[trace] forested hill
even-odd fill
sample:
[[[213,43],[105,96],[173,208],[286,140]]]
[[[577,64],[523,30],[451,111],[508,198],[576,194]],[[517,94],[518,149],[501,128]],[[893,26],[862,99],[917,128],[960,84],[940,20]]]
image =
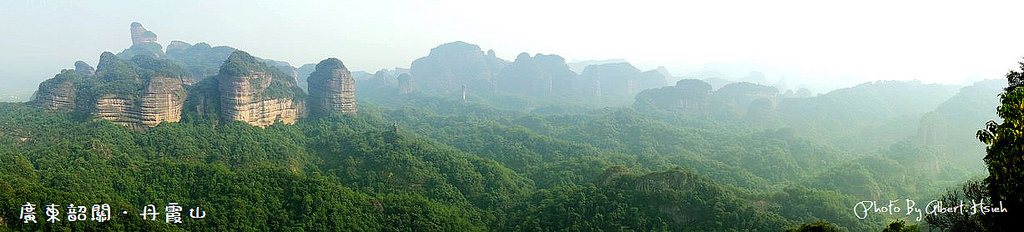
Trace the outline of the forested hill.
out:
[[[163,123],[141,134],[105,120],[79,120],[71,113],[49,112],[20,103],[0,104],[0,170],[1,228],[17,230],[51,229],[152,230],[425,230],[429,231],[474,230],[524,231],[549,230],[781,230],[821,220],[852,231],[877,230],[894,218],[875,217],[861,220],[849,211],[857,201],[910,197],[929,198],[981,172],[977,169],[950,163],[923,166],[936,169],[907,169],[925,159],[943,160],[947,153],[913,141],[919,138],[911,135],[871,152],[840,150],[843,145],[809,137],[814,131],[785,126],[766,128],[709,119],[678,118],[632,108],[608,108],[568,114],[542,114],[498,109],[490,104],[431,94],[381,95],[360,105],[360,114],[301,120],[294,125],[275,124],[263,129],[238,122],[226,123],[188,114],[178,123]],[[17,210],[26,202],[61,205],[107,203],[117,212],[109,222],[21,223]],[[138,215],[146,204],[162,206],[172,203],[202,207],[209,216],[177,224],[141,220]],[[971,94],[985,85],[965,88],[943,106],[988,94]]]
[[[498,58],[494,52],[466,42],[443,43],[405,69],[353,73],[337,58],[297,68],[228,47],[171,42],[165,54],[154,33],[132,24],[133,46],[117,54],[103,53],[95,69],[83,62],[40,84],[36,100],[26,103],[0,103],[0,230],[117,231],[751,231],[779,231],[793,228],[821,226],[853,231],[875,231],[899,220],[926,230],[930,226],[909,215],[873,215],[862,220],[850,210],[859,202],[898,199],[938,199],[950,188],[985,176],[985,147],[973,136],[991,118],[1006,81],[985,81],[962,87],[907,81],[875,81],[818,95],[784,93],[772,86],[737,81],[715,88],[706,80],[685,79],[668,86],[666,70],[643,71],[626,62],[594,64],[577,73],[557,54],[521,54],[512,62]],[[110,221],[67,219],[70,206],[110,205]],[[182,206],[182,224],[161,220],[171,205]],[[46,222],[51,204],[67,220]],[[153,205],[162,216],[144,220],[147,205]],[[26,207],[35,209],[36,223],[25,220]],[[199,209],[207,214],[200,218],[185,212]]]

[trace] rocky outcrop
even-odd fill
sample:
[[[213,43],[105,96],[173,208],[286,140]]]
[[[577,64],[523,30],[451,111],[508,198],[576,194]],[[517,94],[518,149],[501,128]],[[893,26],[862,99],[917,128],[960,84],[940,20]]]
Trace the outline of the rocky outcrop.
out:
[[[745,119],[752,122],[767,123],[774,123],[778,117],[776,107],[779,99],[778,90],[773,87],[744,82],[729,84],[716,91],[712,91],[712,85],[704,81],[695,79],[684,79],[679,81],[673,86],[646,90],[637,95],[635,99],[634,107],[638,109],[667,111],[677,114],[696,116],[701,118],[730,119]]]
[[[181,118],[182,110],[186,95],[186,93],[181,82],[178,78],[160,77],[153,77],[150,81],[142,98],[141,105],[141,123],[148,127],[153,127],[163,122],[178,122]]]
[[[157,42],[157,35],[151,31],[145,29],[142,24],[137,22],[133,22],[130,26],[130,30],[131,38],[133,45],[137,45],[137,44]]]
[[[411,80],[411,76],[409,74],[403,73],[396,78],[398,81],[399,94],[408,94],[413,92],[414,90],[412,86]]]
[[[93,114],[94,118],[104,119],[128,127],[133,130],[138,131],[145,130],[142,126],[142,115],[137,106],[133,96],[127,96],[112,94],[104,94],[98,98],[95,107]]]
[[[548,94],[552,93],[569,94],[577,92],[579,84],[579,78],[577,74],[571,71],[563,58],[557,55],[550,55],[538,54],[533,57],[526,53],[521,53],[512,64],[504,68],[495,78],[500,90],[516,93],[529,94]]]
[[[495,90],[493,75],[501,70],[508,62],[497,58],[492,52],[485,54],[479,46],[459,41],[441,45],[431,50],[428,56],[417,59],[411,64],[411,74],[418,86],[424,89],[452,92],[459,91],[462,85],[467,85],[470,89],[489,90]]]
[[[334,113],[356,113],[355,90],[355,81],[350,72],[341,61],[335,58],[330,58],[322,61],[317,65],[315,71],[308,77],[309,88],[308,104],[311,116],[325,116]]]
[[[584,91],[590,95],[601,96],[627,97],[632,96],[639,90],[638,85],[641,78],[641,71],[628,63],[610,63],[608,64],[592,65],[585,68],[583,72],[580,76],[588,89]]]
[[[371,73],[364,71],[353,71],[352,73],[351,71],[351,76],[357,81],[369,80],[374,78],[376,76],[372,73]]]
[[[774,109],[779,101],[779,91],[774,87],[745,82],[726,84],[722,88],[715,91],[712,106],[712,113],[715,118],[722,119],[740,119],[744,117],[751,119],[753,118],[764,119],[774,118]],[[769,115],[755,115],[761,113],[771,114]]]
[[[397,68],[391,70],[387,69],[382,69],[377,71],[369,78],[365,81],[362,81],[353,74],[353,78],[357,80],[357,82],[366,83],[359,88],[364,89],[393,88],[391,89],[398,88],[398,81],[397,76],[410,73],[408,69],[399,68],[395,67]]]
[[[715,95],[725,103],[727,104],[731,104],[741,109],[744,109],[757,99],[767,99],[774,104],[777,103],[779,91],[774,87],[759,84],[744,82],[727,84],[715,92]]]
[[[166,48],[166,52],[169,54],[173,52],[184,51],[194,46],[186,42],[175,40],[169,43]]]
[[[621,59],[609,59],[607,60],[589,60],[577,61],[575,60],[567,64],[571,70],[577,73],[582,73],[586,67],[593,65],[597,65],[615,63],[623,63],[628,61]]]
[[[637,84],[637,89],[633,91],[639,91],[663,87],[667,85],[666,75],[656,69],[657,70],[652,70],[641,73],[640,77]]]
[[[81,74],[86,76],[90,76],[94,74],[95,73],[95,69],[91,66],[83,61],[79,60],[74,63],[75,69],[75,71]]]
[[[813,94],[809,89],[805,88],[801,88],[797,90],[798,91],[788,90],[784,95],[783,93],[782,97],[787,98],[808,98],[813,97]]]
[[[673,75],[669,72],[667,68],[663,66],[659,66],[654,70],[661,74],[666,78],[673,78]]]
[[[778,90],[773,87],[751,83],[741,82],[726,85],[714,92],[717,100],[721,103],[732,108],[737,112],[748,112],[752,103],[759,100],[763,100],[771,107],[778,103]],[[760,102],[762,106],[765,102]]]
[[[391,72],[385,69],[383,69],[374,73],[373,82],[371,82],[379,87],[397,87],[397,76]]]
[[[90,96],[97,96],[94,104],[90,107],[93,118],[105,119],[124,126],[136,131],[144,131],[148,128],[156,126],[163,122],[180,122],[186,92],[180,79],[188,73],[168,60],[160,60],[147,57],[137,57],[130,62],[121,59],[108,53],[104,53],[101,57],[96,79],[85,79],[92,82],[92,88],[88,89]]]
[[[175,40],[167,46],[168,53],[164,54],[160,45],[156,43],[156,35],[135,22],[131,28],[133,46],[118,54],[103,52],[95,68],[82,61],[75,62],[75,70],[66,70],[39,85],[31,104],[50,111],[69,111],[96,119],[108,120],[136,131],[144,131],[163,122],[179,122],[185,108],[195,111],[199,117],[215,117],[226,121],[237,120],[256,126],[264,127],[277,123],[292,124],[307,114],[307,100],[317,103],[314,111],[356,113],[353,76],[338,59],[327,59],[314,78],[313,97],[307,99],[304,91],[296,85],[298,74],[304,70],[294,68],[285,62],[261,59],[226,46],[213,47],[205,43],[191,44]],[[395,85],[405,93],[413,91],[408,70],[395,70],[403,75],[398,77]]]
[[[156,57],[162,57],[165,55],[161,44],[157,43],[157,35],[151,31],[146,30],[139,22],[133,22],[130,26],[130,35],[131,33],[132,46],[117,54],[120,57],[124,59],[130,59],[136,56],[141,55]]]
[[[68,70],[63,73],[58,75],[54,78],[41,83],[36,94],[35,104],[43,109],[51,111],[70,111],[75,109],[76,95],[77,91],[74,84],[73,80],[69,78],[63,78],[64,75],[71,75]]]
[[[208,77],[212,77],[217,75],[220,67],[232,52],[238,50],[227,46],[219,46],[213,47],[206,43],[198,43],[193,45],[180,41],[175,41],[167,46],[166,58],[172,60],[178,65],[186,69],[190,73],[192,78],[183,80],[186,85],[192,85]]]
[[[636,96],[636,102],[634,106],[640,108],[649,108],[649,107],[692,115],[696,115],[707,116],[709,105],[712,94],[712,86],[704,81],[693,79],[684,79],[677,82],[675,86],[664,87],[657,89],[651,89],[643,91]]]
[[[265,62],[268,66],[276,68],[280,71],[288,75],[292,78],[293,81],[297,81],[298,75],[299,75],[298,70],[298,69],[292,66],[287,62],[267,59],[266,58]]]
[[[300,115],[299,109],[303,107],[293,100],[294,82],[289,82],[290,77],[284,76],[277,76],[281,72],[273,72],[265,63],[257,61],[254,57],[243,51],[235,51],[228,58],[221,67],[217,79],[221,106],[220,113],[222,120],[235,120],[244,122],[254,126],[265,127],[280,122],[287,124],[294,124]]]

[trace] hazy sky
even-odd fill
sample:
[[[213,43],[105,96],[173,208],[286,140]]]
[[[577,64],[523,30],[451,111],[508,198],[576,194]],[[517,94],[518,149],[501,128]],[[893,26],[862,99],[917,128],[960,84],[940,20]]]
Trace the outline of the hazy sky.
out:
[[[741,62],[773,67],[761,71],[771,79],[786,75],[790,82],[856,83],[879,79],[919,79],[927,82],[960,83],[969,78],[999,78],[1024,57],[1024,22],[1020,16],[1024,1],[945,3],[941,1],[695,1],[570,1],[542,0],[492,1],[457,0],[439,1],[170,1],[7,0],[0,2],[0,80],[16,85],[0,85],[0,92],[21,86],[31,88],[79,59],[94,65],[102,51],[118,52],[130,46],[128,25],[135,20],[157,34],[162,45],[174,40],[232,46],[261,57],[287,61],[295,66],[337,56],[351,69],[372,71],[382,68],[405,67],[441,43],[461,40],[495,50],[500,57],[511,60],[520,52],[558,54],[570,60],[625,58],[645,70],[664,64],[675,74],[682,74],[708,62]]]

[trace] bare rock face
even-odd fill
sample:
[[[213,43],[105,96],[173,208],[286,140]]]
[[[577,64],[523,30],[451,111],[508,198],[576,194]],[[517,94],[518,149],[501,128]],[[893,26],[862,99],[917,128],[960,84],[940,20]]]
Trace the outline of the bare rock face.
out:
[[[294,102],[291,95],[286,91],[292,91],[291,87],[294,87],[294,82],[288,82],[289,77],[282,73],[274,74],[272,68],[261,62],[256,61],[254,57],[242,51],[233,52],[222,66],[217,81],[220,92],[221,112],[221,118],[225,120],[239,120],[254,126],[265,127],[279,121],[286,124],[294,124],[300,115],[299,110],[302,106]]]
[[[157,126],[162,122],[180,122],[186,92],[179,79],[167,77],[152,77],[141,97],[131,95],[105,94],[99,97],[96,102],[93,113],[94,118],[104,119],[125,126],[134,131],[144,131],[148,128]]]
[[[97,100],[93,114],[94,118],[104,119],[128,127],[132,130],[137,131],[145,130],[142,123],[142,115],[137,106],[135,99],[131,96],[125,96],[113,94],[106,94],[99,97]]]
[[[184,102],[186,97],[186,92],[181,82],[178,78],[161,77],[153,77],[150,81],[142,98],[141,105],[141,123],[148,127],[153,127],[162,122],[176,122],[180,121]]]
[[[69,79],[59,78],[62,75],[58,75],[58,77],[44,82],[40,85],[37,95],[36,104],[43,109],[53,111],[72,111],[75,107],[76,94],[77,92],[73,81]]]
[[[132,46],[117,54],[121,58],[129,60],[139,55],[144,55],[154,57],[163,57],[165,54],[162,46],[157,41],[157,35],[151,31],[146,30],[139,22],[133,22],[130,27],[130,31],[132,42]]]
[[[98,119],[108,120],[127,127],[134,131],[144,131],[163,122],[178,122],[181,118],[183,105],[188,94],[181,81],[190,77],[189,72],[168,59],[160,59],[149,56],[136,56],[128,60],[123,59],[109,52],[103,52],[95,69],[81,61],[76,62],[74,71],[66,69],[52,78],[40,84],[33,104],[43,109],[55,111],[72,111]]]
[[[634,91],[640,91],[648,89],[653,89],[663,87],[667,85],[666,75],[656,69],[641,73],[641,77],[639,79],[637,83],[637,90]]]
[[[409,74],[403,73],[396,78],[398,81],[399,93],[402,94],[409,94],[413,92],[413,89],[411,81],[411,77]]]
[[[182,52],[194,46],[186,42],[175,40],[169,43],[166,48],[166,52],[169,54],[173,52]]]
[[[151,31],[146,30],[142,25],[142,24],[137,22],[133,22],[130,26],[131,40],[132,38],[133,45],[150,42],[157,42],[157,35]]]
[[[586,67],[580,76],[583,81],[591,84],[583,86],[588,88],[584,91],[590,95],[605,96],[630,97],[640,91],[639,82],[642,76],[641,71],[628,63],[607,63],[609,64],[591,65]]]
[[[270,125],[279,120],[287,124],[293,124],[297,119],[297,110],[293,107],[291,99],[279,98],[281,99],[265,99],[258,94],[263,92],[270,83],[272,78],[263,73],[252,73],[246,76],[226,77],[220,77],[218,85],[221,92],[221,114],[225,119],[242,121],[254,126],[265,127]]]
[[[374,83],[380,87],[393,87],[397,86],[397,77],[386,69],[382,69],[374,73]]]
[[[533,57],[526,53],[520,53],[512,64],[502,69],[495,78],[498,85],[499,89],[509,92],[531,94],[548,94],[552,93],[565,94],[574,94],[580,84],[578,75],[570,70],[564,59],[557,55],[551,55],[537,54]]]
[[[493,52],[485,54],[479,46],[459,41],[444,44],[432,49],[428,56],[417,59],[410,65],[411,73],[419,87],[429,90],[438,90],[444,92],[452,92],[459,91],[462,85],[467,85],[470,89],[489,90],[495,89],[493,76],[509,63],[496,57]]]
[[[309,101],[309,106],[310,114],[314,116],[321,116],[328,115],[332,113],[357,113],[355,98],[355,81],[350,72],[341,61],[335,58],[330,58],[322,61],[316,66],[316,70],[308,77]]]
[[[95,73],[95,69],[91,66],[83,61],[80,60],[75,62],[75,71],[79,72],[81,74],[86,76],[90,76],[94,74]]]

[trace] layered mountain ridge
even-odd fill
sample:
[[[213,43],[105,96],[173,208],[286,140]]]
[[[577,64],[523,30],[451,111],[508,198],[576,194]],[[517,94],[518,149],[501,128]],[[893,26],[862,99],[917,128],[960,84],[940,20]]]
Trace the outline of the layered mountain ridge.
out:
[[[95,70],[83,61],[75,62],[75,70],[65,70],[40,85],[33,104],[46,110],[70,112],[82,118],[92,118],[108,120],[136,131],[144,131],[163,122],[179,122],[187,112],[192,111],[203,117],[218,118],[223,121],[240,121],[253,126],[264,127],[277,123],[292,124],[306,115],[306,101],[320,102],[329,101],[340,107],[318,108],[319,112],[355,113],[354,95],[355,87],[348,70],[343,65],[335,68],[329,72],[345,74],[331,80],[335,84],[316,86],[317,94],[307,99],[304,91],[297,86],[296,76],[298,71],[293,68],[289,74],[282,71],[291,66],[284,62],[260,59],[240,50],[228,47],[212,47],[204,43],[193,45],[178,41],[172,42],[168,49],[168,54],[164,54],[151,31],[147,31],[138,23],[133,23],[131,27],[133,47],[115,55],[109,52],[103,53]],[[216,100],[216,110],[206,112],[205,107],[185,108],[185,102],[190,98]],[[220,62],[215,73],[209,68],[213,62]],[[228,55],[223,60],[217,61],[226,51]],[[324,61],[332,61],[340,63],[335,57]],[[156,48],[145,53],[138,50]]]

